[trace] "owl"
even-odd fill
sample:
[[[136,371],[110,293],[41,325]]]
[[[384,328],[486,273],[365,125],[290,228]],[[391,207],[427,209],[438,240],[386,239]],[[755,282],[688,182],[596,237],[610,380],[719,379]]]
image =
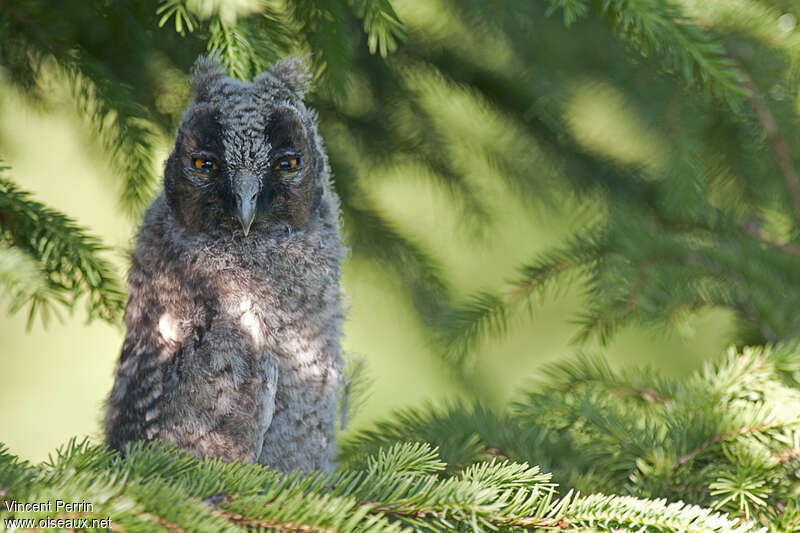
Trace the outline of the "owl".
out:
[[[121,450],[127,442],[161,439],[199,455],[268,465],[277,470],[333,470],[336,450],[337,402],[343,383],[340,343],[343,309],[339,280],[345,249],[341,239],[338,198],[333,191],[327,157],[317,129],[316,114],[304,105],[303,97],[310,78],[300,59],[283,59],[248,83],[226,77],[213,59],[200,58],[192,73],[192,100],[183,117],[172,152],[165,166],[163,193],[149,207],[137,237],[128,279],[129,300],[125,312],[126,334],[106,410],[105,433],[108,445]]]

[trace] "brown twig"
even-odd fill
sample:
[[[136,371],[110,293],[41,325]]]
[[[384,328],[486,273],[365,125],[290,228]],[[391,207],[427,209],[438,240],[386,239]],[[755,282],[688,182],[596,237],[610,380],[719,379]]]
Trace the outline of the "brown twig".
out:
[[[745,233],[762,243],[766,244],[790,255],[800,255],[800,246],[791,243],[781,244],[770,239],[762,234],[759,230],[756,224],[750,223],[739,225],[740,229]]]
[[[791,198],[795,221],[800,225],[800,177],[794,167],[787,142],[780,134],[775,119],[753,80],[741,68],[742,84],[749,93],[749,101],[755,112],[762,129],[774,153],[781,172],[781,176]]]
[[[523,527],[528,528],[572,529],[572,524],[565,518],[553,518],[526,516],[506,516],[492,515],[487,518],[495,525]],[[444,513],[431,510],[418,509],[410,506],[397,506],[385,505],[371,509],[369,513],[380,513],[395,514],[409,517],[420,518],[428,518],[430,517],[444,519],[445,517]]]
[[[742,290],[738,292],[736,306],[744,316],[758,326],[765,339],[772,343],[776,343],[779,339],[777,335],[767,323],[762,321],[761,317],[753,303]],[[734,285],[744,288],[748,286],[744,279],[736,273],[694,254],[691,254],[686,257],[686,261],[690,264],[700,267],[720,277],[724,278]]]
[[[274,520],[264,520],[247,517],[243,515],[223,511],[218,514],[227,520],[249,528],[259,528],[277,531],[281,531],[307,533],[339,533],[338,530],[324,528],[319,526],[290,522],[285,522]]]
[[[541,287],[546,280],[536,279],[527,279],[510,290],[507,295],[507,300],[513,303],[530,294],[536,289]],[[579,264],[567,259],[557,263],[549,269],[549,277],[553,277],[579,265]]]
[[[687,454],[678,459],[676,465],[679,467],[684,465],[703,451],[715,444],[727,438],[766,430],[769,426],[767,425],[759,425],[755,426],[747,426],[732,431],[717,435],[711,439],[707,440],[698,447]]]
[[[179,525],[169,521],[162,517],[157,517],[157,523],[170,531],[177,533],[186,533],[186,531]]]
[[[800,449],[792,448],[787,448],[779,452],[774,456],[780,465],[795,460],[800,456]]]
[[[679,485],[677,486],[673,486],[669,488],[671,492],[683,493],[689,491],[694,492],[698,492],[706,494],[710,494],[711,490],[707,487],[688,485]]]
[[[341,533],[335,530],[313,525],[273,520],[266,520],[249,517],[239,513],[235,513],[218,509],[218,515],[231,522],[249,528],[259,528],[277,531],[308,533]],[[494,525],[523,527],[527,528],[570,529],[574,527],[568,519],[563,517],[559,518],[551,517],[490,515],[486,518]],[[447,520],[447,512],[445,512],[408,505],[394,505],[372,501],[367,504],[369,514],[386,514],[404,517],[422,519]]]
[[[647,271],[653,266],[658,265],[664,261],[660,258],[654,258],[642,262],[638,268],[625,305],[630,311],[634,310],[637,305],[637,301],[646,280]]]

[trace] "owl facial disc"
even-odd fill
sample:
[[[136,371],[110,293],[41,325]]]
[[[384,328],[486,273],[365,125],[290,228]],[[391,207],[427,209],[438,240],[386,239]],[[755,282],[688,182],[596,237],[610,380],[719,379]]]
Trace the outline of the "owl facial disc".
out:
[[[315,219],[329,175],[323,150],[316,129],[316,115],[302,102],[304,77],[296,61],[259,75],[251,82],[227,78],[221,68],[211,60],[202,60],[193,76],[193,97],[176,136],[175,147],[165,167],[165,195],[174,215],[189,233],[218,237],[224,236],[256,242],[255,235],[280,234],[304,229]]]

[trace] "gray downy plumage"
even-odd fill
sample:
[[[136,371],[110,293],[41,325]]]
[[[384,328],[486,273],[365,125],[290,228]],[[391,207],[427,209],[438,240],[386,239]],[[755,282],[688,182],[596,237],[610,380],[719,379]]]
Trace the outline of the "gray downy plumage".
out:
[[[107,406],[105,429],[108,445],[119,450],[131,441],[163,439],[201,456],[262,463],[280,471],[334,469],[337,402],[343,383],[340,343],[343,307],[339,284],[341,263],[345,254],[340,232],[338,199],[332,189],[326,153],[317,131],[316,115],[302,103],[310,77],[299,59],[282,60],[249,83],[227,78],[213,60],[200,58],[192,74],[193,99],[184,117],[165,169],[164,192],[151,204],[139,232],[128,279],[129,299],[125,314],[127,332]]]

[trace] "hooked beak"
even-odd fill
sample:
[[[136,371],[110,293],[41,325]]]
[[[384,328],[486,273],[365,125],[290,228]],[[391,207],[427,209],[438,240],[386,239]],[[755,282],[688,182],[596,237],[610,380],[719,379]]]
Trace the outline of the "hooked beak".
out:
[[[257,213],[257,207],[258,197],[260,190],[260,182],[258,178],[251,174],[236,174],[233,179],[233,192],[235,205],[234,212],[235,217],[241,225],[245,236],[247,236]]]

